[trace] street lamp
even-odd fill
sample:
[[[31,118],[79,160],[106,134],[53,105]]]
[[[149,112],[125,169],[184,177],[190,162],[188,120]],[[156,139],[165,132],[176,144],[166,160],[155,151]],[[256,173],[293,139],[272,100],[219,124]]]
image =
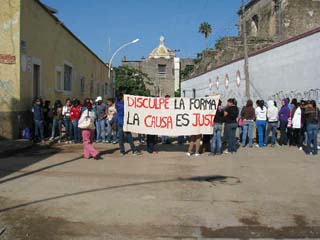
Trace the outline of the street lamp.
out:
[[[119,51],[128,46],[132,44],[136,43],[141,39],[136,39],[123,45],[115,51],[111,58],[110,57],[109,66],[109,70],[108,75],[110,80],[111,72],[111,66],[113,59]]]

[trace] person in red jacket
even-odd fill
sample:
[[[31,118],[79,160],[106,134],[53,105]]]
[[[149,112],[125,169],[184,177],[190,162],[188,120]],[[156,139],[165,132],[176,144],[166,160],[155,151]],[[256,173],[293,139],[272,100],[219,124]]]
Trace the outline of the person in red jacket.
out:
[[[73,104],[70,111],[70,119],[72,123],[73,127],[74,139],[74,143],[80,143],[81,139],[80,130],[78,127],[78,123],[81,116],[81,111],[82,107],[79,100],[77,99],[76,98],[73,102]]]

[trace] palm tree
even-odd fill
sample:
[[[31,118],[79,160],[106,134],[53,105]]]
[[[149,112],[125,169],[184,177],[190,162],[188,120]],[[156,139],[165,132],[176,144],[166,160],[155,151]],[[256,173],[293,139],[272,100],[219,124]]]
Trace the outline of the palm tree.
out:
[[[207,40],[209,36],[212,32],[212,30],[211,26],[208,22],[204,22],[200,24],[199,29],[199,33],[203,34],[205,38],[206,42],[206,49],[208,49],[208,42]]]

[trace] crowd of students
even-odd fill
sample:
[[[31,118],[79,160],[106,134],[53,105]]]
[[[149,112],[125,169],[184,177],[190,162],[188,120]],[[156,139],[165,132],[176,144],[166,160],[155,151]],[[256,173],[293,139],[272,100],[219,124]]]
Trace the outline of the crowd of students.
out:
[[[267,105],[263,100],[257,100],[255,108],[252,100],[248,100],[245,106],[239,111],[236,99],[229,99],[224,108],[220,99],[214,121],[214,127],[212,135],[178,136],[178,143],[183,144],[186,139],[189,143],[187,155],[201,156],[201,141],[205,149],[210,149],[210,156],[222,154],[236,153],[239,146],[253,148],[254,144],[254,131],[256,127],[256,147],[263,148],[267,146],[273,147],[277,145],[281,146],[286,145],[295,146],[300,150],[304,149],[307,155],[318,155],[319,111],[314,100],[297,102],[297,99],[283,99],[279,110],[275,101],[268,101]],[[86,99],[82,102],[77,99],[66,99],[64,104],[59,100],[55,101],[51,109],[49,100],[44,102],[39,98],[35,98],[32,109],[34,124],[34,141],[44,143],[46,139],[60,143],[64,140],[68,144],[84,143],[84,157],[99,159],[99,152],[93,147],[93,142],[119,144],[121,155],[125,154],[125,140],[129,143],[132,154],[139,155],[140,151],[136,148],[131,132],[123,132],[124,110],[123,93],[115,100],[110,98],[104,102],[100,96],[95,99]],[[159,138],[153,135],[146,135],[147,151],[153,153]],[[171,139],[167,136],[161,136],[162,144],[169,144]],[[139,141],[144,143],[144,136],[139,134]],[[65,131],[64,138],[62,134],[63,126]],[[236,136],[239,129],[239,142]],[[227,149],[223,152],[224,143]]]

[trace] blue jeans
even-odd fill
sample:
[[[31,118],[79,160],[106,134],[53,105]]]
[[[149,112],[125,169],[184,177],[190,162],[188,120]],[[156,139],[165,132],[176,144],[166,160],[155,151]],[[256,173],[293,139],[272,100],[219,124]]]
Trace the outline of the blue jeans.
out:
[[[264,140],[265,145],[268,145],[269,135],[271,131],[272,133],[271,144],[272,146],[275,145],[276,141],[276,136],[277,132],[278,122],[268,122],[267,131],[266,130],[265,142]]]
[[[55,131],[57,127],[58,129],[59,135],[59,139],[61,142],[62,134],[62,120],[53,119],[52,133],[51,137],[54,138],[55,136]]]
[[[243,127],[242,125],[243,130],[242,135],[242,146],[246,146],[246,142],[248,136],[249,139],[249,146],[252,147],[253,145],[253,130],[254,122],[252,121],[243,121]]]
[[[214,128],[213,134],[211,142],[211,153],[214,153],[221,154],[222,150],[222,141],[221,137],[222,129],[222,124],[215,123]]]
[[[169,136],[162,136],[161,139],[162,143],[166,144],[170,144],[170,140]]]
[[[178,136],[177,138],[178,144],[184,144],[185,142],[185,136]]]
[[[259,147],[264,147],[264,133],[266,125],[266,120],[257,120],[256,123],[258,131],[258,135],[259,139],[258,144],[259,142]]]
[[[120,151],[123,155],[125,153],[125,149],[124,142],[126,136],[127,140],[127,141],[130,145],[130,146],[132,153],[136,152],[136,148],[133,142],[133,138],[131,132],[124,132],[123,129],[123,125],[119,125],[118,131],[119,133],[119,143]]]
[[[66,140],[69,141],[72,139],[72,124],[70,119],[68,118],[64,118],[64,123],[66,134]]]
[[[154,147],[156,144],[157,140],[157,136],[155,135],[147,135],[146,139],[147,143],[147,152],[149,153],[153,153],[154,151]]]
[[[79,130],[78,125],[79,119],[76,119],[72,121],[73,129],[74,137],[74,141],[75,143],[79,143],[81,139],[80,134],[80,128]]]
[[[34,126],[35,138],[36,140],[40,139],[42,142],[44,139],[44,122],[39,120],[34,120]]]
[[[229,124],[225,124],[226,128],[227,139],[228,145],[228,152],[236,152],[236,131],[238,127],[238,124],[236,123],[227,123]]]
[[[308,133],[307,144],[306,153],[309,154],[311,153],[311,142],[313,142],[313,154],[316,155],[318,154],[318,124],[308,124],[307,127],[307,135]]]
[[[145,141],[145,135],[143,134],[138,134],[138,141],[141,143]]]
[[[105,123],[106,125],[105,119],[101,119],[103,120],[96,120],[96,135],[97,133],[96,140],[99,141],[105,141],[106,139],[106,128]]]
[[[114,122],[112,119],[111,121],[107,120],[107,141],[109,142],[114,141],[112,142],[117,142],[117,131],[113,129],[112,128],[112,127],[114,123]]]

